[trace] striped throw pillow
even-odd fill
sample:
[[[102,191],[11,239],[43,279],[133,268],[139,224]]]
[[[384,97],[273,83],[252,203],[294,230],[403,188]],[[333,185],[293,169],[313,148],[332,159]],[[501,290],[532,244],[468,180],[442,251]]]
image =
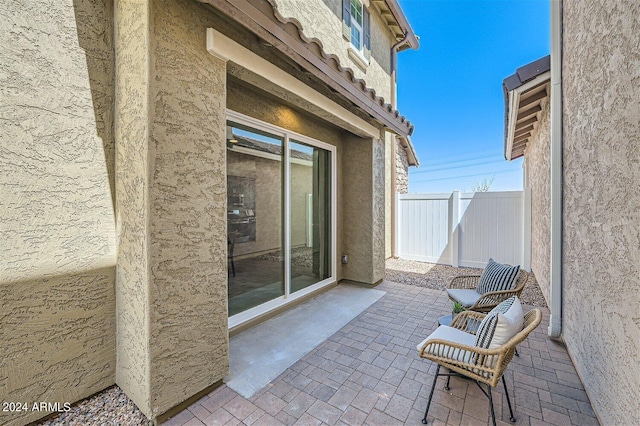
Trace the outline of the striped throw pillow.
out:
[[[518,265],[513,266],[503,264],[496,262],[490,258],[487,264],[481,275],[476,291],[481,294],[496,291],[502,291],[512,289],[516,281],[520,266]]]
[[[475,345],[482,348],[489,349],[497,348],[505,343],[522,329],[524,321],[524,316],[521,304],[518,297],[514,296],[499,304],[491,311],[490,311],[477,328]]]

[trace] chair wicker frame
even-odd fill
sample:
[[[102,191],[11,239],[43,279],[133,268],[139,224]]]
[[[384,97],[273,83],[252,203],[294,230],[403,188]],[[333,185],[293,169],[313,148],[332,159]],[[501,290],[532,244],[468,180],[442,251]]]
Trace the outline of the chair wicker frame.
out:
[[[491,388],[496,387],[501,378],[503,383],[511,416],[510,421],[516,422],[503,373],[513,358],[516,346],[525,339],[541,323],[542,315],[540,309],[532,309],[524,315],[524,322],[522,330],[500,347],[492,349],[486,349],[474,346],[469,346],[450,341],[439,339],[428,340],[419,351],[419,357],[436,362],[438,366],[433,382],[422,424],[427,424],[427,416],[438,377],[447,375],[448,379],[445,389],[449,388],[449,379],[451,375],[461,375],[474,380],[489,400],[491,417],[495,426],[496,423]],[[474,335],[479,324],[487,314],[471,311],[465,311],[454,317],[451,327],[461,330]],[[450,373],[440,373],[440,367],[446,367]],[[481,382],[487,386],[487,392],[480,386]]]
[[[491,292],[485,293],[470,307],[465,309],[479,312],[488,312],[503,301],[513,296],[520,296],[528,280],[528,273],[521,269],[518,274],[514,288],[509,290]],[[450,283],[448,289],[476,289],[478,285],[481,275],[461,275],[453,278]],[[450,297],[452,301],[456,302],[456,300]]]

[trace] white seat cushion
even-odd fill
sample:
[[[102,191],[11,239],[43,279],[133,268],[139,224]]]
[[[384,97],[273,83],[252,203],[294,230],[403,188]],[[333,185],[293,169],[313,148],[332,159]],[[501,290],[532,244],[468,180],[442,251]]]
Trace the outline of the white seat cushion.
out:
[[[458,302],[466,308],[470,307],[478,301],[481,297],[483,296],[474,289],[448,289],[447,292],[450,298]]]
[[[475,346],[475,337],[474,335],[449,326],[440,326],[425,339],[417,345],[417,349],[421,355],[424,347],[430,340],[444,340],[468,346]],[[457,349],[455,349],[451,357],[468,363],[471,353]],[[440,356],[447,356],[444,352],[444,348],[440,347],[438,353],[432,352]]]

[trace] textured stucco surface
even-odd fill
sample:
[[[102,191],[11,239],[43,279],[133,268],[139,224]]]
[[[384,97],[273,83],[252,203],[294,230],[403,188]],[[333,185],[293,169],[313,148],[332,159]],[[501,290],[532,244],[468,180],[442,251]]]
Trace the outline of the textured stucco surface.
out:
[[[152,8],[153,31],[151,48],[154,79],[150,96],[152,120],[150,143],[153,154],[150,193],[150,255],[152,282],[150,289],[150,312],[151,406],[154,414],[159,414],[224,377],[228,371],[226,205],[225,122],[226,69],[224,63],[211,56],[205,49],[206,28],[215,25],[208,10],[192,1],[156,0]]]
[[[534,273],[543,295],[548,305],[550,301],[550,225],[551,221],[550,213],[550,107],[548,100],[543,103],[539,121],[533,134],[527,145],[525,153],[527,184],[531,191],[531,268]]]
[[[375,89],[377,95],[382,96],[387,103],[391,102],[391,76],[390,53],[393,42],[393,35],[373,6],[369,7],[371,15],[371,56],[369,66],[364,70],[349,57],[347,48],[351,43],[342,37],[342,0],[312,0],[308,1],[290,0],[276,0],[278,12],[285,18],[295,18],[301,23],[306,37],[310,38],[315,37],[321,41],[326,52],[338,56],[341,65],[352,69],[356,78],[364,79],[369,87]],[[321,15],[322,19],[318,19]]]
[[[384,277],[385,242],[384,225],[385,218],[384,171],[384,144],[382,140],[365,139],[354,136],[346,136],[343,148],[342,186],[343,200],[339,207],[343,210],[343,252],[349,255],[349,263],[343,267],[343,278],[372,285]]]
[[[390,160],[393,156],[393,144],[395,143],[395,139],[391,133],[385,133],[385,158],[386,158],[384,170],[385,176],[385,187],[384,189],[386,198],[385,205],[385,259],[392,257],[392,240],[393,236],[392,223],[392,211],[395,196],[392,181],[394,175],[392,172],[392,168],[395,164]]]
[[[396,192],[402,194],[407,194],[408,192],[409,181],[408,172],[409,167],[407,154],[398,141],[397,143],[396,156]]]
[[[118,45],[118,102],[116,112],[118,223],[120,242],[118,280],[118,364],[117,381],[145,414],[153,418],[223,378],[228,370],[228,341],[227,320],[225,119],[226,65],[205,50],[205,29],[216,24],[211,12],[191,1],[116,2]]]
[[[376,283],[383,279],[385,275],[385,236],[386,206],[388,199],[385,192],[385,162],[386,157],[384,135],[378,139],[374,139],[372,147],[373,154],[371,159],[373,171],[372,184],[372,216],[373,238],[371,242],[372,283]]]
[[[640,132],[640,3],[600,0],[588,2],[564,1],[563,22],[563,152],[564,170],[563,283],[563,335],[594,409],[602,424],[627,424],[637,417],[640,398],[638,351],[640,347],[640,315],[637,310],[640,291],[640,152],[639,146]]]
[[[114,150],[112,128],[113,79],[112,6],[110,1],[70,1],[8,2],[0,8],[0,188],[0,343],[0,401],[49,402],[74,402],[115,383],[115,356],[114,276],[116,246],[112,194]],[[0,424],[23,424],[43,416],[48,412],[31,411],[19,414],[0,412]]]
[[[149,243],[148,217],[149,155],[147,146],[149,129],[147,112],[148,86],[148,63],[149,8],[147,3],[119,0],[115,4],[116,97],[114,131],[116,146],[116,216],[118,236],[118,262],[116,278],[117,359],[116,382],[145,414],[150,416],[149,391],[149,353],[148,299],[149,263],[148,259]]]

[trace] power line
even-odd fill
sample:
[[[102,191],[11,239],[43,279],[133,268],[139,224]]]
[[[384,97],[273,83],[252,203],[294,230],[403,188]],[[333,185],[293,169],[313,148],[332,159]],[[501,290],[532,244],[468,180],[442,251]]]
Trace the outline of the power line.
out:
[[[503,159],[500,160],[480,162],[466,165],[455,166],[443,167],[433,169],[425,170],[418,170],[412,174],[421,174],[440,171],[465,168],[481,166],[489,164],[497,164],[507,162]]]
[[[433,179],[415,180],[410,182],[416,183],[429,182],[460,179],[472,177],[491,175],[507,173],[513,172],[517,172],[519,169],[511,169],[513,170],[494,171],[482,173],[459,176],[449,177],[447,178]]]
[[[444,165],[460,163],[469,161],[486,159],[490,158],[494,158],[498,156],[494,154],[494,155],[483,156],[481,157],[476,156],[472,156],[461,159],[460,159],[453,161],[448,160],[436,163],[433,163],[425,164],[425,167],[441,166]]]

